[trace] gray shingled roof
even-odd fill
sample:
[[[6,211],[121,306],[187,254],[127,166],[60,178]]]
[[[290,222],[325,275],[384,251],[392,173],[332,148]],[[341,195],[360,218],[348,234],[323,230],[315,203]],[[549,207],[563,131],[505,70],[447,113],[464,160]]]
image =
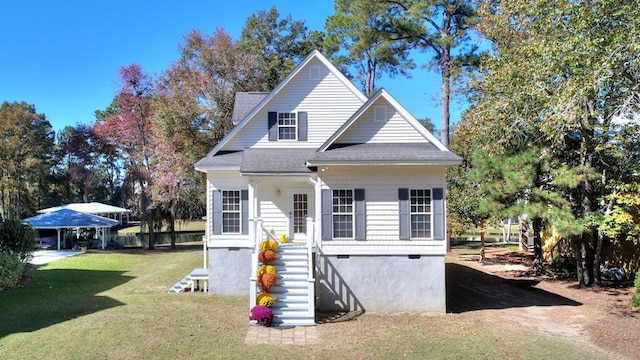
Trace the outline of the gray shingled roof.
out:
[[[211,157],[205,157],[196,163],[196,168],[204,168],[212,166],[238,166],[241,173],[262,174],[297,174],[312,173],[306,165],[308,161],[311,166],[340,163],[345,164],[352,162],[391,163],[395,162],[445,164],[453,165],[461,163],[461,158],[450,151],[442,151],[430,143],[369,143],[367,144],[338,144],[323,152],[317,152],[316,149],[302,148],[285,149],[279,148],[256,148],[227,153],[219,153]]]
[[[338,144],[334,145],[324,152],[317,152],[314,157],[308,160],[312,164],[335,162],[423,162],[432,163],[455,164],[461,163],[461,158],[450,151],[441,151],[437,147],[430,143],[367,143],[363,144]]]
[[[242,162],[243,154],[243,151],[232,152],[226,153],[220,152],[211,157],[207,156],[196,162],[195,166],[198,170],[198,168],[214,166],[240,166]]]
[[[237,125],[248,114],[269,94],[265,92],[236,92],[235,97],[234,108],[232,116],[232,122]]]
[[[312,148],[310,149],[264,149],[266,148],[258,149],[245,149],[240,171],[243,173],[278,173],[282,174],[289,173],[312,173],[306,166],[306,161],[314,156],[316,150]]]

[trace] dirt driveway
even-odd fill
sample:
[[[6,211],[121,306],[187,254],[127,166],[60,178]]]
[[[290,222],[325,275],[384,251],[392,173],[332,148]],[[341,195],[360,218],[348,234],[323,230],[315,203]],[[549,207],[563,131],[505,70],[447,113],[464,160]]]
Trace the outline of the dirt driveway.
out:
[[[488,251],[486,264],[454,255],[447,256],[447,313],[462,313],[490,322],[500,323],[509,326],[522,327],[574,343],[581,343],[585,346],[608,353],[614,359],[640,359],[640,311],[630,309],[628,305],[630,303],[634,288],[628,284],[585,289],[581,290],[576,287],[576,282],[555,280],[548,277],[533,277],[529,270],[529,254],[520,254],[515,257],[505,256],[504,252],[494,252]]]

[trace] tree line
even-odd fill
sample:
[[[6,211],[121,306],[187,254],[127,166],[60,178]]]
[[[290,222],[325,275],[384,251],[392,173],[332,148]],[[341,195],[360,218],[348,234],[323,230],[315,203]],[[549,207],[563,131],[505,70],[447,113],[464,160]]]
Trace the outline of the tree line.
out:
[[[640,199],[638,195],[640,170],[640,65],[637,60],[640,55],[640,12],[634,1],[550,0],[540,1],[521,0],[517,1],[479,2],[476,8],[480,20],[476,30],[491,42],[491,51],[483,56],[467,87],[470,106],[454,131],[451,149],[464,157],[464,165],[449,172],[451,216],[461,223],[470,223],[483,228],[494,219],[521,217],[532,230],[537,273],[543,271],[543,253],[574,258],[580,287],[601,283],[600,266],[607,263],[633,273],[640,268]],[[542,237],[545,232],[555,234],[546,238],[543,249]]]
[[[312,49],[319,49],[369,95],[374,93],[381,75],[408,76],[413,70],[434,71],[440,76],[440,140],[463,158],[463,165],[449,170],[449,223],[454,233],[461,232],[469,225],[483,227],[500,218],[522,217],[532,230],[537,269],[542,272],[542,252],[575,257],[581,286],[600,283],[599,265],[609,260],[631,272],[639,268],[640,208],[638,177],[640,160],[638,105],[639,101],[640,13],[632,0],[523,0],[501,1],[475,0],[335,0],[335,13],[326,19],[324,31],[307,29],[304,21],[281,16],[275,7],[249,16],[237,41],[222,28],[209,35],[195,30],[185,34],[178,58],[169,68],[153,78],[135,63],[120,68],[121,89],[108,108],[96,111],[94,124],[66,128],[55,136],[44,115],[37,114],[33,105],[18,103],[1,105],[0,118],[5,136],[0,153],[7,164],[2,170],[2,216],[29,214],[42,206],[82,200],[98,200],[134,208],[151,232],[149,247],[153,249],[153,229],[163,222],[172,226],[177,218],[201,217],[204,212],[204,177],[193,171],[193,164],[207,153],[233,126],[230,120],[236,91],[271,91]],[[449,105],[453,94],[464,99],[469,106],[450,132]],[[544,231],[558,235],[542,249]],[[416,63],[417,53],[431,54],[429,63]]]

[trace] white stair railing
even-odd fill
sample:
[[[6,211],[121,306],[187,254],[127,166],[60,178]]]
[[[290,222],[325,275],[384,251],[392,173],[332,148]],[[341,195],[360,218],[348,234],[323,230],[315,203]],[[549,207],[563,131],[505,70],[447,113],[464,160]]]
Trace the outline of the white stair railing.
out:
[[[307,251],[308,273],[308,306],[309,316],[315,316],[315,281],[313,264],[314,264],[312,257],[313,257],[313,251],[315,243],[315,223],[312,217],[307,217]]]
[[[251,264],[250,289],[250,299],[249,310],[256,304],[257,292],[257,284],[256,286],[257,278],[257,273],[258,262],[257,258],[260,251],[260,241],[259,237],[261,236],[262,232],[262,219],[258,218],[251,220],[251,241],[253,241],[252,245]]]

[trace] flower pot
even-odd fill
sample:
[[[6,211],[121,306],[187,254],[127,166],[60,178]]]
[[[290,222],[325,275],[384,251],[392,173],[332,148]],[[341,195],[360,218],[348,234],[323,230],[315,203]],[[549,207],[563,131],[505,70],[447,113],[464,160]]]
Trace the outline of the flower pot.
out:
[[[279,236],[279,240],[281,244],[283,244],[287,242],[288,240],[288,238],[286,234],[280,234]]]

